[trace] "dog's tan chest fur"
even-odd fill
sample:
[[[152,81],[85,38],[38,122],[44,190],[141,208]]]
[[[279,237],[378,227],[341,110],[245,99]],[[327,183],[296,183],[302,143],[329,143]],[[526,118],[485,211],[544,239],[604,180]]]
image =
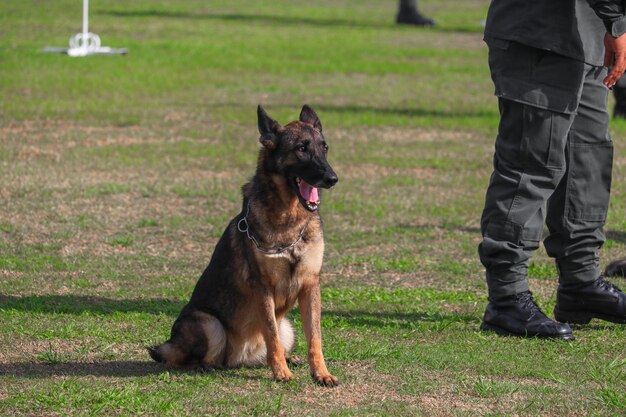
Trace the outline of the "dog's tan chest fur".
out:
[[[278,254],[267,254],[257,251],[255,255],[260,269],[262,281],[273,290],[276,311],[285,311],[293,307],[300,291],[304,286],[312,285],[318,281],[323,259],[324,246],[323,239],[317,241],[298,244],[294,248]]]

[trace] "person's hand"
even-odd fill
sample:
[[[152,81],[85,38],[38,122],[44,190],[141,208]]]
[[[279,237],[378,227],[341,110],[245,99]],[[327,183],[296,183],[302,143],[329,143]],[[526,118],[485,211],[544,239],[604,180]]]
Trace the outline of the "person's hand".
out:
[[[604,63],[605,67],[612,67],[609,73],[603,82],[608,88],[612,88],[615,85],[626,69],[626,33],[616,38],[612,37],[609,33],[606,33],[604,39],[605,50]]]

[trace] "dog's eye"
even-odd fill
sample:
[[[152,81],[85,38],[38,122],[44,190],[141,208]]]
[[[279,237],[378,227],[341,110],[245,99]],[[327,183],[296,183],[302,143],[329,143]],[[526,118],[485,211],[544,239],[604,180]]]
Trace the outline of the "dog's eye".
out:
[[[307,149],[306,145],[301,145],[297,147],[297,151],[303,153],[307,151]]]
[[[329,149],[329,147],[326,142],[323,142],[322,147],[325,152],[327,152]]]

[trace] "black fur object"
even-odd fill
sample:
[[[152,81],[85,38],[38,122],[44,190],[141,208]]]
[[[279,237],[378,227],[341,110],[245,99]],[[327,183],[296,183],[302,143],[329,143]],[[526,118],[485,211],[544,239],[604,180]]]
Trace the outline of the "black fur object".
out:
[[[614,277],[618,276],[622,277],[626,277],[626,257],[625,259],[614,261],[606,267],[604,275],[608,277]]]

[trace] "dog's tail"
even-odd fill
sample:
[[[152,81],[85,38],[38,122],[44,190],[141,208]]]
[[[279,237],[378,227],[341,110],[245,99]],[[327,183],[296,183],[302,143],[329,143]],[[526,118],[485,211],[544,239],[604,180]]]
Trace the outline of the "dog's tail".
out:
[[[182,349],[173,344],[170,340],[160,345],[146,348],[151,358],[157,362],[162,363],[168,368],[176,368],[191,364],[189,352],[185,349]],[[199,362],[199,360],[195,360],[194,362]]]
[[[150,347],[146,347],[147,350],[151,358],[155,361],[161,363],[165,362],[165,360],[162,355],[160,351],[160,346],[152,346]]]
[[[203,312],[195,311],[190,315],[177,319],[173,327],[171,339],[158,346],[147,347],[148,352],[152,359],[170,368],[199,365],[208,366],[217,366],[221,364],[225,353],[227,336],[224,328],[218,319],[211,315]]]

